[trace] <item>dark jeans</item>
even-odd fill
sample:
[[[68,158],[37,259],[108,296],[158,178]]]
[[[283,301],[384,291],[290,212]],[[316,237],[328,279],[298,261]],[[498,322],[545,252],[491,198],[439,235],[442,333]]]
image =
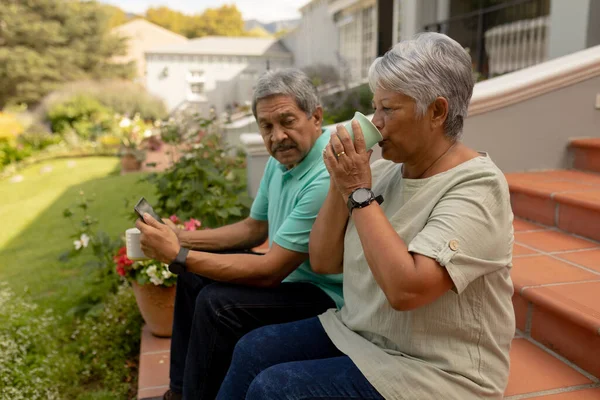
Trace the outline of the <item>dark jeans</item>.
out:
[[[327,309],[336,307],[334,302],[324,291],[309,283],[284,283],[274,288],[260,288],[220,283],[215,282],[191,273],[185,273],[178,276],[172,339],[171,343],[170,388],[176,392],[183,392],[183,397],[188,400],[205,399],[214,399],[230,364],[232,354],[236,343],[244,335],[254,329],[267,325],[293,321],[308,318],[322,313]]]
[[[321,400],[358,399],[384,399],[362,374],[350,358],[339,351],[326,334],[318,318],[314,318],[278,325],[269,326],[257,329],[244,336],[236,345],[231,366],[217,396],[217,400],[302,400],[317,399]]]

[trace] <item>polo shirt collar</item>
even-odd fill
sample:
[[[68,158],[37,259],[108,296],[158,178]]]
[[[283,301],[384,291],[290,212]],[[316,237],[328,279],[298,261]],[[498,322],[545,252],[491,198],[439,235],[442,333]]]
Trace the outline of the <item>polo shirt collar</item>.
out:
[[[306,174],[312,167],[314,165],[322,159],[322,154],[323,150],[327,145],[329,141],[329,135],[325,134],[326,130],[324,128],[321,134],[307,155],[298,165],[293,168],[289,170],[283,165],[279,163],[279,166],[283,172],[283,175],[289,175],[299,180],[303,178]]]

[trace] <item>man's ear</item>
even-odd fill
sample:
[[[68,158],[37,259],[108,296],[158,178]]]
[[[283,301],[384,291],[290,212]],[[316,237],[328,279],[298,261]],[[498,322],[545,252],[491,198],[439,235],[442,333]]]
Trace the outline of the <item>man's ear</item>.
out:
[[[443,97],[437,97],[431,105],[432,112],[431,116],[431,120],[432,126],[436,128],[444,125],[445,122],[448,116],[449,107],[447,99]]]
[[[323,119],[323,109],[320,105],[316,107],[316,108],[312,115],[312,116],[314,120],[315,127],[320,131],[322,127]]]

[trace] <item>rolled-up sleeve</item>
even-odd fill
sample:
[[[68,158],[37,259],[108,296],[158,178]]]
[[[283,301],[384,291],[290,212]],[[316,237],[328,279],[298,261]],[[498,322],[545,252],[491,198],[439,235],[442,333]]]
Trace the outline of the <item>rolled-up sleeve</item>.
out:
[[[435,260],[447,270],[454,284],[453,290],[460,293],[472,282],[476,279],[504,267],[510,266],[512,254],[512,229],[506,224],[512,224],[512,212],[503,187],[503,182],[499,178],[469,181],[457,186],[445,194],[434,208],[425,226],[408,245],[409,252],[421,254]],[[506,237],[506,232],[510,232],[510,237]]]

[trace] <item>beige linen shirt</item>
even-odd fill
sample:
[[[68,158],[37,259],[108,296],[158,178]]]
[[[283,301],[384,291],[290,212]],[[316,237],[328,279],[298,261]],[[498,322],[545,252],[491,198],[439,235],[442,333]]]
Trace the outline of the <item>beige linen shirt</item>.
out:
[[[350,357],[364,375],[385,399],[423,400],[430,399],[501,399],[508,379],[510,343],[516,329],[511,299],[513,288],[510,276],[513,240],[512,214],[508,188],[504,175],[487,155],[482,155],[447,171],[426,179],[403,179],[400,164],[382,160],[373,164],[373,191],[384,196],[383,211],[398,234],[408,245],[409,251],[431,257],[447,270],[454,284],[453,288],[431,304],[409,311],[397,311],[392,308],[368,267],[357,231],[351,219],[348,224],[344,244],[344,268],[343,289],[345,304],[341,311],[331,310],[320,316],[323,327],[337,348]]]

